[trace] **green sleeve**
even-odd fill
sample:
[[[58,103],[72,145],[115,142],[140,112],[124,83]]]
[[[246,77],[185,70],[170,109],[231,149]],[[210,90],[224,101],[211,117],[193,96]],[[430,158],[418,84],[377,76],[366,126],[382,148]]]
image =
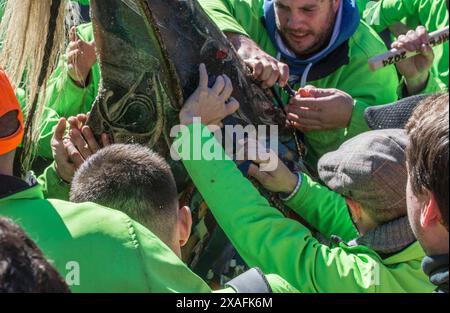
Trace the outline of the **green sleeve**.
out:
[[[432,71],[431,69],[429,78],[425,87],[419,94],[430,94],[448,91],[448,89],[446,86],[441,80],[439,76],[435,74],[433,70]],[[405,84],[405,79],[406,78],[402,77],[399,87],[398,91],[399,97],[403,98],[411,96],[415,96],[413,95],[409,95]]]
[[[380,32],[397,22],[399,22],[405,18],[410,18],[418,14],[419,9],[421,5],[422,0],[381,0],[366,8],[363,14],[363,19],[378,32]]]
[[[244,29],[238,21],[235,15],[236,11],[234,5],[236,1],[230,0],[199,0],[200,4],[204,10],[211,18],[222,31],[225,32],[239,33],[244,35],[249,37],[249,35]],[[240,15],[248,20],[251,18],[251,10],[240,10],[239,13]]]
[[[296,289],[294,287],[281,277],[278,275],[270,274],[265,276],[269,284],[272,289],[273,293],[298,293],[300,292]]]
[[[351,219],[346,201],[344,197],[322,185],[313,181],[308,175],[302,174],[302,180],[301,187],[295,196],[290,201],[286,202],[287,206],[297,213],[323,235],[330,239],[332,235],[337,235],[346,242],[348,242],[358,237],[358,233]]]
[[[85,88],[82,88],[75,84],[68,74],[67,59],[64,54],[60,59],[56,69],[50,78],[47,84],[45,100],[45,105],[53,110],[62,117],[66,117],[75,116],[81,113],[86,113],[90,110],[98,92],[98,86],[100,75],[98,63],[94,65],[91,71],[89,82]],[[80,38],[85,41],[93,41],[92,24],[84,24],[77,27],[77,32]]]
[[[222,32],[238,33],[247,36],[257,43],[262,49],[273,56],[275,56],[277,52],[270,39],[262,21],[264,14],[264,0],[199,0],[199,2],[205,11]]]
[[[56,199],[65,201],[69,201],[70,185],[62,180],[56,172],[55,163],[52,163],[44,172],[41,176],[38,177],[38,182],[40,185],[46,199]]]
[[[343,142],[357,135],[370,130],[364,117],[365,110],[370,106],[392,103],[398,100],[398,96],[397,91],[399,83],[397,73],[395,67],[385,67],[375,72],[371,72],[368,65],[368,60],[374,56],[388,51],[377,35],[371,30],[367,30],[357,34],[353,40],[353,49],[359,52],[355,53],[350,66],[342,73],[341,78],[336,88],[345,91],[353,97],[354,101],[354,107],[349,126],[346,131],[345,137]],[[370,34],[374,37],[372,41],[366,40],[363,36]]]
[[[377,290],[372,278],[374,268],[378,267],[378,260],[370,254],[349,253],[341,247],[332,249],[319,243],[312,235],[308,229],[296,221],[286,218],[276,209],[270,206],[266,199],[261,196],[250,182],[244,178],[234,163],[228,159],[214,161],[197,160],[189,155],[184,157],[184,163],[194,182],[208,204],[220,225],[230,239],[236,249],[250,267],[259,266],[264,273],[271,273],[279,275],[301,292],[372,292]],[[222,148],[211,134],[201,138],[202,144],[196,147],[217,151],[223,156],[224,152]],[[190,147],[189,138],[199,138],[193,136],[196,127],[204,127],[197,124],[189,126],[189,133],[183,132],[180,141]]]

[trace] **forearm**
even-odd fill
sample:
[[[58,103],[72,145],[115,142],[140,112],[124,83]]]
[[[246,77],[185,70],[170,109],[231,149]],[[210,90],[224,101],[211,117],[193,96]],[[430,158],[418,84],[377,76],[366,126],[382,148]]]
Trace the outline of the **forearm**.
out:
[[[420,0],[381,0],[370,6],[364,11],[363,16],[364,20],[378,32],[380,32],[398,22],[402,22],[402,19],[416,15],[418,12],[418,8],[420,4]]]

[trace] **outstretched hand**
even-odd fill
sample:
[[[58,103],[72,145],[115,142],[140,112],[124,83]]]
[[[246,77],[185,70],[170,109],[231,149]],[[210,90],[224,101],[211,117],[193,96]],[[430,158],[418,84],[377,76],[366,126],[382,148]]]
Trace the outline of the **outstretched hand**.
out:
[[[199,69],[200,73],[199,85],[197,89],[185,103],[179,115],[181,125],[188,125],[193,123],[195,118],[200,118],[202,123],[207,126],[214,125],[221,126],[223,119],[237,111],[239,108],[239,104],[236,99],[232,98],[233,87],[230,79],[226,75],[222,75],[217,78],[213,88],[208,88],[208,75],[205,64],[201,64]]]

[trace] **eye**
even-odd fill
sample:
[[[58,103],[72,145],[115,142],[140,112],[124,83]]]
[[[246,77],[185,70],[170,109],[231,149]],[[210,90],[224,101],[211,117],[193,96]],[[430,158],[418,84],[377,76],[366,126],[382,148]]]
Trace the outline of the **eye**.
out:
[[[123,114],[118,123],[121,125],[125,125],[128,131],[140,134],[149,132],[152,128],[151,121],[155,118],[150,101],[151,100],[144,96],[138,96],[126,105],[126,110]]]

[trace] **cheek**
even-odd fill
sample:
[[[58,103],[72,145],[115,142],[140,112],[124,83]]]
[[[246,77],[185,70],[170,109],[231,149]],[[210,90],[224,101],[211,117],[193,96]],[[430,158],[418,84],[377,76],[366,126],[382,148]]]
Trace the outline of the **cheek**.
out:
[[[284,28],[288,22],[289,17],[289,13],[288,13],[284,10],[277,10],[277,9],[275,10],[276,22],[279,27],[280,28]]]

